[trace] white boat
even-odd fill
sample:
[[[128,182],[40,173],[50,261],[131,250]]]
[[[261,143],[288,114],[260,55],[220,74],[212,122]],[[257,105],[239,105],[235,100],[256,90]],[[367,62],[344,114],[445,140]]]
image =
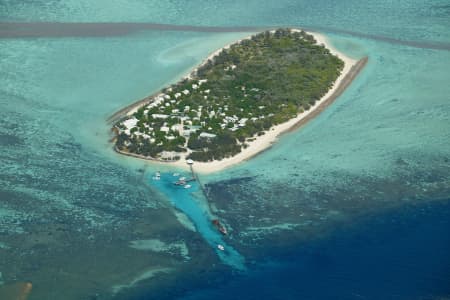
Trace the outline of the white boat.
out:
[[[161,175],[159,171],[158,171],[154,174],[156,175],[152,178],[155,180],[160,180]]]
[[[173,173],[174,178],[175,177],[177,177],[181,174],[177,173]]]
[[[180,177],[179,180],[181,181],[185,181],[187,179],[184,177]]]
[[[219,244],[218,243],[217,247],[219,250],[224,251],[225,249],[223,245]]]
[[[184,181],[179,180],[173,184],[175,184],[175,185],[179,186],[183,186],[187,183]]]
[[[185,189],[191,188],[191,185],[187,184],[185,185],[184,186]]]

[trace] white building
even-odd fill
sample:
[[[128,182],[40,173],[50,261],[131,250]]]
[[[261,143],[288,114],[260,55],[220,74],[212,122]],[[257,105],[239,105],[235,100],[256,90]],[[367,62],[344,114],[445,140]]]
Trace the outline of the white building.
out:
[[[201,133],[200,133],[199,137],[202,138],[215,138],[216,136],[216,134],[206,133],[208,132],[203,132]]]
[[[248,120],[248,118],[243,118],[239,120],[239,124],[243,126],[244,125],[245,125]]]
[[[238,121],[238,118],[235,116],[226,116],[224,119],[228,122],[236,123],[234,122]]]
[[[133,118],[125,120],[123,123],[124,126],[128,129],[130,129],[136,127],[136,125],[138,121],[137,119],[133,117]]]
[[[180,124],[174,124],[176,125],[172,125],[171,128],[173,131],[180,131],[182,129],[182,125]]]
[[[157,119],[167,119],[169,116],[165,114],[152,114],[152,118]]]

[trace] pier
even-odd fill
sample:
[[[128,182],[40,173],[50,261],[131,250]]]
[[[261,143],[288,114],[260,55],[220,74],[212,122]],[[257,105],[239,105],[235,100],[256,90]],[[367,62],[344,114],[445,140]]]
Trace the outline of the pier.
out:
[[[211,217],[214,219],[215,215],[213,213],[211,205],[211,202],[208,196],[208,194],[204,186],[201,182],[199,177],[197,173],[195,173],[193,166],[193,162],[189,162],[191,163],[188,163],[192,177],[198,184],[202,193],[206,200]]]
[[[202,192],[208,203],[208,206],[210,206],[210,202],[208,197],[207,194],[206,190],[200,180],[197,173],[195,173],[193,166],[193,164],[189,164],[191,175],[192,173],[192,178],[197,182],[198,182],[200,188]]]

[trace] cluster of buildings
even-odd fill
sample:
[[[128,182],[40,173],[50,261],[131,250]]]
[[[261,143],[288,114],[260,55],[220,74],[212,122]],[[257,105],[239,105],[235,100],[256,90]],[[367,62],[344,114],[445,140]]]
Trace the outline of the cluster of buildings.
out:
[[[143,142],[143,140],[147,140],[152,144],[163,146],[174,141],[181,147],[187,148],[187,142],[190,136],[194,133],[202,138],[214,139],[220,131],[228,130],[234,132],[246,126],[247,122],[264,118],[264,115],[255,116],[251,113],[244,117],[243,109],[236,110],[236,108],[224,103],[226,99],[219,104],[216,97],[212,97],[211,90],[205,88],[208,79],[201,79],[189,84],[189,88],[184,88],[183,90],[175,91],[171,88],[153,98],[152,102],[146,105],[127,119],[116,125],[119,134],[123,133],[130,138],[125,144],[126,148],[134,141]],[[260,106],[258,110],[263,110],[265,106]],[[194,95],[196,100],[192,100]]]

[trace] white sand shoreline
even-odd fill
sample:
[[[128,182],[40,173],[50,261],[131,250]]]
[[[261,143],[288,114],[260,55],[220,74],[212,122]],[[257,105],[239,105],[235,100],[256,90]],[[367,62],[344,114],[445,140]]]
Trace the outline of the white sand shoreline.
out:
[[[256,137],[254,141],[246,142],[249,146],[233,157],[223,159],[219,161],[203,162],[194,162],[193,167],[196,172],[205,174],[220,171],[240,163],[247,160],[270,147],[277,140],[280,135],[294,127],[302,121],[324,105],[326,101],[333,97],[339,87],[344,79],[349,73],[352,67],[356,65],[358,61],[353,59],[338,51],[330,45],[325,36],[317,33],[307,32],[309,34],[313,35],[318,44],[323,44],[333,54],[337,56],[344,61],[344,67],[340,75],[334,83],[332,88],[318,101],[306,111],[298,114],[296,117],[284,123],[274,126],[262,136]],[[195,74],[196,70],[223,50],[228,48],[232,45],[252,36],[247,37],[226,45],[210,54],[201,64],[196,67],[183,78],[190,78]],[[183,157],[178,161],[174,162],[164,162],[147,159],[140,157],[151,164],[161,164],[167,166],[171,166],[183,169],[188,169],[189,167],[186,163]],[[132,109],[128,114],[132,113]],[[299,29],[292,29],[299,31]]]

